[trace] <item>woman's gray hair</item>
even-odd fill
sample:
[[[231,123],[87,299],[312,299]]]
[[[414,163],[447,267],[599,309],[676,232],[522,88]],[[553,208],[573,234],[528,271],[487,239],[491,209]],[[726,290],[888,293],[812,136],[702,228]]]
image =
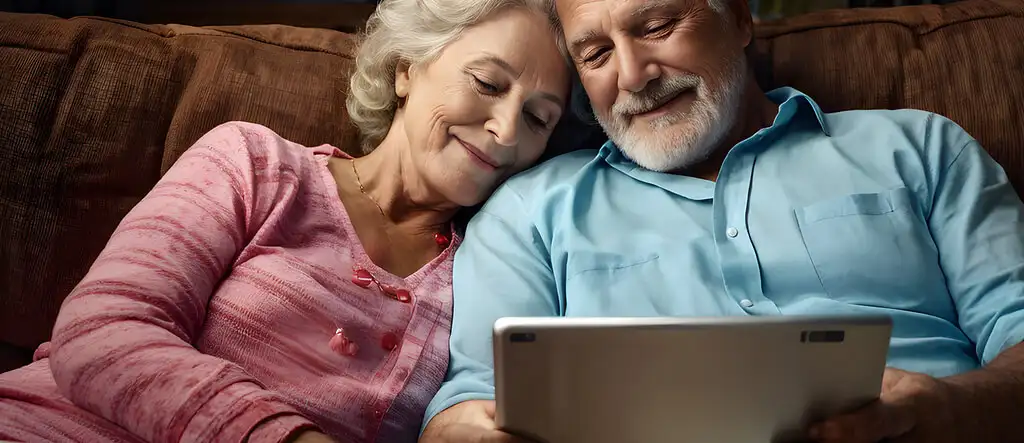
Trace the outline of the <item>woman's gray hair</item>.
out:
[[[369,19],[359,39],[354,71],[351,76],[346,105],[351,120],[359,130],[363,152],[372,151],[386,136],[392,124],[399,101],[395,91],[396,70],[402,65],[413,67],[433,61],[447,45],[459,38],[465,30],[504,10],[518,8],[536,12],[548,18],[560,50],[565,48],[562,34],[558,29],[553,0],[382,0]]]

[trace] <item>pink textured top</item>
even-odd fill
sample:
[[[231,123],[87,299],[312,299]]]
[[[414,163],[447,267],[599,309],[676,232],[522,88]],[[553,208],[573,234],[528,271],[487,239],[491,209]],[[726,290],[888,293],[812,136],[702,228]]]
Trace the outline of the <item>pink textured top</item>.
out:
[[[124,219],[87,275],[63,303],[48,353],[45,344],[36,363],[0,376],[0,439],[102,441],[202,442],[279,441],[300,428],[313,425],[344,443],[415,441],[425,407],[443,379],[447,365],[451,307],[451,265],[458,237],[434,260],[406,279],[397,277],[373,265],[358,241],[327,166],[328,158],[345,154],[330,145],[308,148],[289,142],[266,128],[248,123],[227,123],[209,132],[184,154],[146,198]],[[366,287],[353,282],[353,272],[363,269],[383,285],[410,291],[411,300],[386,296],[376,284]],[[340,327],[349,345],[336,351],[328,343]]]

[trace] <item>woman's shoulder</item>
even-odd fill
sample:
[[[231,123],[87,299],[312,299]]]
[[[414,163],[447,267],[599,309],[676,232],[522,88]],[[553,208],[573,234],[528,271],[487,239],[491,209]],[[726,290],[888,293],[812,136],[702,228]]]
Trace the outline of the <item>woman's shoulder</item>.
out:
[[[332,156],[344,156],[341,150],[328,144],[310,147],[284,138],[271,128],[259,124],[242,121],[229,121],[215,127],[203,135],[190,149],[195,150],[207,149],[217,151],[219,155],[228,158],[232,163],[252,165],[258,169],[268,168],[287,169],[296,172],[315,172],[318,166],[315,157]]]

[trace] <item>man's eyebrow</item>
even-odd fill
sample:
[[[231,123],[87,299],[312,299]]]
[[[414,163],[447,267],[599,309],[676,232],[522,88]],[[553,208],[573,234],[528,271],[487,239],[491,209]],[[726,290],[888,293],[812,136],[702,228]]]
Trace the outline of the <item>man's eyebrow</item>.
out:
[[[586,46],[596,40],[599,40],[605,37],[600,32],[593,30],[589,30],[575,37],[572,41],[569,46],[571,54],[576,55]]]
[[[627,13],[630,19],[634,19],[642,18],[654,11],[673,8],[677,7],[677,0],[649,0],[641,2]],[[569,45],[570,53],[576,55],[586,46],[596,40],[605,38],[600,32],[593,30],[589,30],[574,38]]]
[[[672,7],[674,7],[676,2],[672,0],[649,0],[641,3],[630,11],[629,15],[634,18],[641,18],[654,10]]]

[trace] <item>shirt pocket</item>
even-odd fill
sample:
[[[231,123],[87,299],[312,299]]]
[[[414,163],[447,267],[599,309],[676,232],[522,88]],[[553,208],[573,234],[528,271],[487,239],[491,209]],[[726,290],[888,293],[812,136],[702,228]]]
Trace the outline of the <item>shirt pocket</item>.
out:
[[[650,291],[663,291],[658,278],[661,274],[658,253],[616,253],[585,251],[575,251],[570,257],[565,287],[566,305],[565,316],[645,316],[654,315],[659,311],[652,306],[653,301],[645,295]]]
[[[877,193],[852,194],[826,200],[795,210],[795,214],[807,252],[826,295],[831,298],[850,303],[919,311],[934,305],[928,302],[931,297],[946,293],[943,275],[938,263],[938,254],[927,225],[917,206],[914,196],[909,189],[902,187]]]

